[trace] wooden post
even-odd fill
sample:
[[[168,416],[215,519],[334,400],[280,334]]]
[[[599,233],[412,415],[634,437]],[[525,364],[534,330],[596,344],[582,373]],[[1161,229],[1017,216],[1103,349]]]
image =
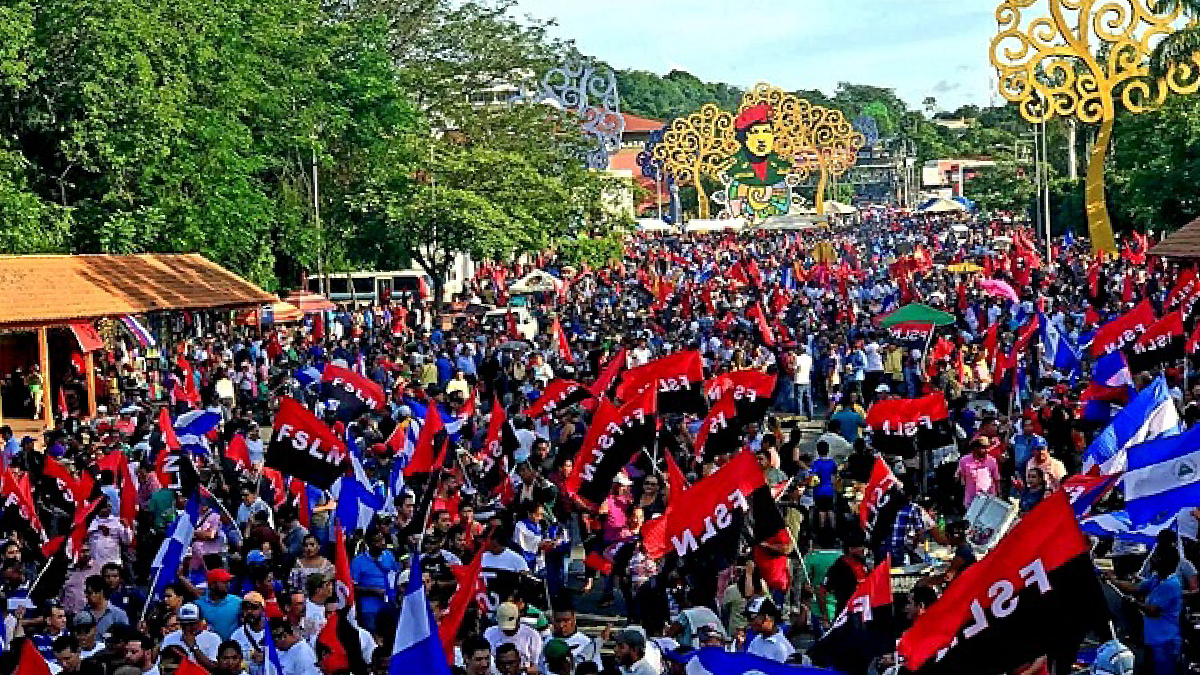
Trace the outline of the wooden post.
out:
[[[87,418],[94,419],[97,415],[97,395],[95,383],[95,379],[94,352],[90,351],[85,354],[85,377],[87,401]]]
[[[54,429],[54,424],[51,389],[52,389],[49,362],[48,328],[44,326],[37,329],[40,368],[43,381],[42,393],[43,397],[43,421],[47,429]]]

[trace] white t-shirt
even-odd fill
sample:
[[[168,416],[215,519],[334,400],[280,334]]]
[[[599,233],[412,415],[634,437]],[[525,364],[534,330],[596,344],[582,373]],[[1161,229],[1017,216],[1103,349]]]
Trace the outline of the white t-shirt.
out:
[[[630,359],[629,360],[628,368],[634,368],[648,363],[651,359],[653,355],[649,349],[644,347],[637,347],[629,352]]]
[[[251,655],[255,652],[262,652],[266,628],[266,623],[264,619],[263,626],[263,630],[256,631],[245,625],[240,626],[232,633],[231,638],[241,645],[244,658],[249,663]]]
[[[314,650],[306,641],[299,640],[289,650],[279,652],[280,664],[285,675],[322,675],[316,664],[316,656]]]
[[[218,656],[218,650],[222,639],[215,633],[206,629],[197,635],[196,642],[198,648],[209,660],[216,661]],[[184,643],[182,630],[177,630],[164,637],[161,647],[164,648],[171,645],[180,645],[190,657],[194,656],[192,650]]]
[[[800,353],[796,358],[794,366],[794,382],[797,384],[811,384],[812,357],[807,353]]]
[[[602,667],[601,646],[598,639],[591,638],[578,629],[573,635],[565,638],[558,638],[566,642],[571,649],[572,656],[576,665],[589,661],[595,663],[598,667]],[[545,675],[551,675],[543,654],[539,658],[539,670]]]
[[[531,453],[532,446],[537,439],[537,435],[534,432],[527,429],[516,429],[514,433],[519,442],[519,449],[513,453],[518,462],[528,457]]]
[[[749,653],[783,663],[794,653],[795,649],[782,633],[782,631],[776,630],[774,634],[769,637],[760,634],[756,636],[747,649]]]
[[[865,346],[865,356],[866,370],[872,372],[881,371],[884,369],[882,357],[879,352],[879,347],[877,343],[872,342]]]
[[[482,567],[485,569],[491,569],[508,570],[518,572],[529,572],[529,568],[527,562],[521,555],[510,549],[506,548],[501,554],[494,554],[489,551],[484,551],[482,555]]]
[[[509,635],[500,630],[499,626],[493,626],[484,631],[484,637],[490,644],[494,655],[500,645],[510,643],[516,646],[521,656],[523,668],[537,664],[541,656],[543,639],[537,631],[525,624],[519,623],[515,634]]]

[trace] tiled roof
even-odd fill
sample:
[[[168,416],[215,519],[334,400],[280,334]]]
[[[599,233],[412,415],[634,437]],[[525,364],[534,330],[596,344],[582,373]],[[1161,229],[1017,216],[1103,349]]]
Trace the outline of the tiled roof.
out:
[[[656,120],[637,116],[626,113],[622,113],[625,123],[625,133],[644,133],[656,131],[663,128],[664,124],[661,120]]]
[[[1200,218],[1197,218],[1164,238],[1148,252],[1152,255],[1167,257],[1200,257]]]
[[[276,297],[198,254],[143,254],[139,255],[54,255],[0,256],[0,325],[47,324],[82,318],[94,318],[142,313],[159,310],[204,309],[253,305],[276,301]]]

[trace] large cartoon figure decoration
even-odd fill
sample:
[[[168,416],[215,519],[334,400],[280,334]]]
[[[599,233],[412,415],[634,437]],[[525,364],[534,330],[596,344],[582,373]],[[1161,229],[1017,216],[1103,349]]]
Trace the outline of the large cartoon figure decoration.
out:
[[[791,185],[797,182],[791,160],[776,154],[776,131],[774,125],[775,110],[768,103],[760,103],[741,110],[734,122],[735,137],[741,146],[731,165],[723,175],[727,210],[730,217],[746,217],[752,221],[759,221],[771,216],[789,213],[792,201]]]
[[[736,115],[707,103],[696,113],[674,120],[652,150],[653,160],[680,185],[692,185],[697,191],[699,218],[709,218],[709,201],[724,207],[714,217],[721,218],[743,217],[753,223],[792,212],[800,200],[795,187],[812,177],[816,181],[814,203],[819,214],[824,214],[824,194],[831,177],[841,175],[854,164],[865,139],[838,110],[815,106],[777,87],[761,83],[745,93]],[[702,177],[721,183],[721,189],[709,196],[703,186]]]

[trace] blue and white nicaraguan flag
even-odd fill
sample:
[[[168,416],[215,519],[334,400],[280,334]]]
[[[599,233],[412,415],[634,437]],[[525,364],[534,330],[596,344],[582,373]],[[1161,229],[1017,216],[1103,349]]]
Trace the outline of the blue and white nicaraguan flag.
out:
[[[1160,376],[1150,385],[1141,391],[1128,405],[1115,415],[1112,422],[1095,440],[1085,453],[1081,473],[1089,473],[1095,466],[1101,474],[1112,474],[1124,471],[1127,464],[1127,449],[1139,443],[1179,433],[1181,424],[1178,412],[1168,393],[1165,379]]]
[[[1138,528],[1148,525],[1165,523],[1176,516],[1182,509],[1193,507],[1200,502],[1200,425],[1181,434],[1144,443],[1128,449],[1128,467],[1123,478],[1126,506],[1132,526]]]
[[[389,675],[408,675],[415,672],[424,675],[452,675],[437,632],[437,624],[428,603],[422,577],[420,555],[414,552],[412,556],[413,562],[406,592],[396,630],[393,651],[389,664]]]

